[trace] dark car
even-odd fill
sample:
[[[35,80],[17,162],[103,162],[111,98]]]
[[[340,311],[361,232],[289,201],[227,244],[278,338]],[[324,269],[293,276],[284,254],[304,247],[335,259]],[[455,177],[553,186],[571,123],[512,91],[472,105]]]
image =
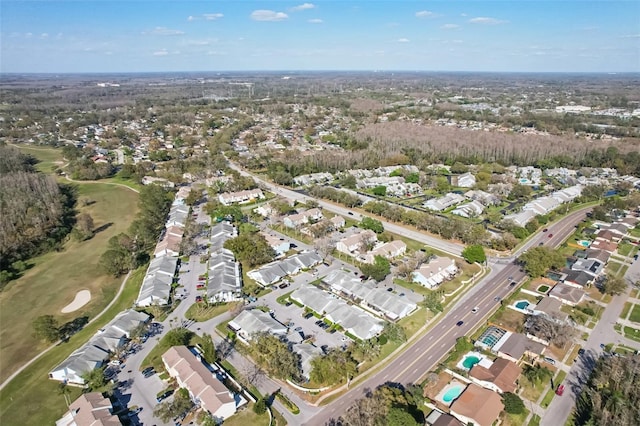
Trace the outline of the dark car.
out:
[[[306,319],[310,319],[309,318],[313,317],[313,313],[310,312],[304,315],[305,320]]]
[[[543,231],[543,232],[547,232],[548,230],[548,228],[544,228]]]
[[[458,321],[456,324],[456,326],[461,326],[465,323],[462,321]]]
[[[583,355],[585,353],[585,349],[582,349],[582,348],[578,350],[578,355]]]
[[[508,285],[512,287],[516,285],[517,283],[514,281],[513,281]]]
[[[168,397],[173,394],[174,391],[171,388],[163,393],[159,395],[158,395],[156,399],[158,403],[161,402]]]
[[[553,236],[553,234],[548,234],[548,238],[554,237]]]

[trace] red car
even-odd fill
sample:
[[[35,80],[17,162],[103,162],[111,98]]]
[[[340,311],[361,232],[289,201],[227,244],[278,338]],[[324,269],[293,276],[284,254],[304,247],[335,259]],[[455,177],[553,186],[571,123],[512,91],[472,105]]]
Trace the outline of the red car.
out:
[[[202,296],[196,296],[195,301],[199,303],[202,302],[203,302],[203,300]]]
[[[559,385],[555,392],[558,396],[562,396],[564,392],[565,388],[565,386],[563,385]]]
[[[553,234],[548,234],[548,238],[554,237],[553,236]]]

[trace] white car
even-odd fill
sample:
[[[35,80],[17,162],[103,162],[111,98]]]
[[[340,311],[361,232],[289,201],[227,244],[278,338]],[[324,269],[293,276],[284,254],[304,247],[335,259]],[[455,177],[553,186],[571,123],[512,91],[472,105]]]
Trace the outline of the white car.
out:
[[[471,312],[475,314],[476,313],[479,311],[479,306],[478,308],[477,306],[473,308]]]

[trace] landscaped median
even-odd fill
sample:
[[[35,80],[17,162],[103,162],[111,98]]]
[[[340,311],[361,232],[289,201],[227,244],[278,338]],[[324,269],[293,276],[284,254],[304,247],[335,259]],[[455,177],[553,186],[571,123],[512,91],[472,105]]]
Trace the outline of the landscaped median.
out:
[[[95,332],[111,320],[121,311],[130,308],[137,295],[146,271],[146,265],[133,272],[127,282],[123,291],[111,308],[95,321],[73,336],[66,342],[58,345],[40,358],[18,375],[0,391],[0,422],[3,426],[41,425],[52,424],[59,419],[67,408],[64,395],[60,391],[60,383],[47,378],[52,368],[63,361],[70,354],[93,336]],[[82,392],[81,388],[70,387],[69,400],[75,400]]]

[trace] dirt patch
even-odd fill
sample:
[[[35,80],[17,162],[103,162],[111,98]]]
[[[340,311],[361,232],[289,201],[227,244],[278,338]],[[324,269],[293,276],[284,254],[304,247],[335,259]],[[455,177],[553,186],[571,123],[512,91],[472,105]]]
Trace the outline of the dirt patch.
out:
[[[89,290],[80,290],[76,295],[73,301],[61,310],[62,313],[68,313],[73,312],[79,309],[88,303],[91,299],[91,294]]]

